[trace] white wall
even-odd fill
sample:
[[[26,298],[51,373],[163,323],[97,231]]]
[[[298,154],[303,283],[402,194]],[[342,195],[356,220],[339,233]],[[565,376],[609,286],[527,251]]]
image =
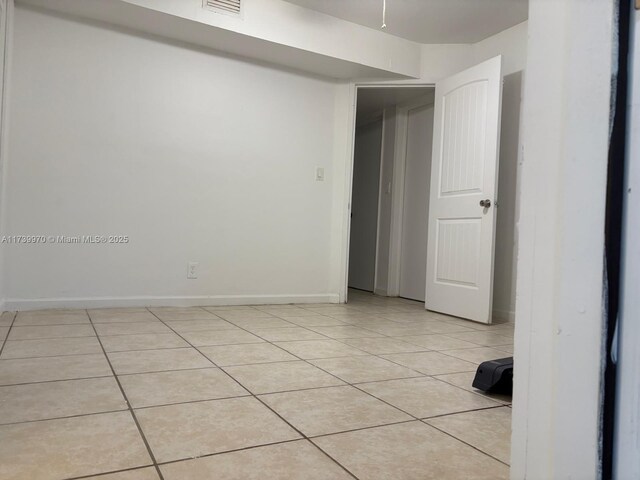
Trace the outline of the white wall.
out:
[[[521,186],[515,339],[515,363],[511,479],[599,479],[600,416],[603,324],[603,260],[609,125],[614,29],[613,1],[566,0],[562,2],[529,0],[528,46],[523,111]]]
[[[17,235],[128,235],[131,240],[127,245],[44,245],[7,247],[4,274],[8,306],[24,308],[58,305],[189,302],[193,303],[271,301],[337,301],[335,274],[327,260],[337,255],[332,244],[333,169],[335,165],[334,124],[338,94],[344,99],[344,88],[331,82],[107,28],[18,8],[16,12],[10,106],[8,160],[2,232]],[[186,270],[188,261],[200,262],[199,280],[186,280]],[[315,166],[325,167],[326,181],[315,182]]]

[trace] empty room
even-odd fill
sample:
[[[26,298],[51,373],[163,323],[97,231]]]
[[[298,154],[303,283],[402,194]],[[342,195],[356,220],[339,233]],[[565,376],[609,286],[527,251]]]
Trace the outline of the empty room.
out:
[[[0,0],[0,480],[219,480],[640,479],[638,423],[638,299],[631,292],[639,279],[638,216],[632,197],[639,187],[640,4],[627,0]]]

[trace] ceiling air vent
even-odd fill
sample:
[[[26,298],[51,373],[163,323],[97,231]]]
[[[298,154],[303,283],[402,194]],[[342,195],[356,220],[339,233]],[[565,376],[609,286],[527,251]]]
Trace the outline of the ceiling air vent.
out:
[[[203,4],[204,8],[221,13],[232,15],[240,16],[241,12],[241,0],[203,0]]]

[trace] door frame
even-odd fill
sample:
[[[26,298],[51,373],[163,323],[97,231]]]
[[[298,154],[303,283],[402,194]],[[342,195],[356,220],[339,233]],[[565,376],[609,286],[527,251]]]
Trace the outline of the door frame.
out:
[[[346,193],[342,208],[343,213],[341,243],[342,258],[341,265],[341,278],[339,296],[340,303],[348,303],[348,285],[349,251],[351,228],[351,224],[350,220],[353,184],[354,159],[355,151],[355,136],[358,90],[370,88],[423,88],[428,87],[435,88],[435,83],[410,83],[399,81],[390,83],[380,82],[351,82],[349,85],[349,130],[347,140],[349,151],[347,170],[345,181],[345,189]],[[384,118],[383,120],[383,138],[381,147],[381,155],[384,147]],[[378,252],[376,246],[376,274],[377,272],[377,256]],[[376,279],[374,276],[374,292],[376,287]],[[378,203],[378,221],[379,219],[379,210],[380,200]]]
[[[387,295],[392,296],[399,296],[400,288],[401,264],[400,260],[402,252],[402,236],[403,224],[406,164],[408,132],[408,117],[409,111],[419,108],[434,105],[434,101],[421,96],[421,98],[396,105],[396,130],[393,163],[393,181],[391,203],[391,213],[389,251],[389,270]],[[426,275],[426,260],[425,262],[425,277]]]
[[[379,246],[380,210],[380,192],[382,177],[382,164],[384,148],[385,121],[384,112],[379,112],[372,115],[368,116],[358,123],[354,112],[353,146],[352,150],[351,169],[352,173],[351,178],[351,186],[349,200],[350,207],[353,191],[354,170],[356,139],[356,132],[357,128],[366,126],[379,121],[381,124],[381,140],[379,150],[380,163],[378,174],[378,199],[376,207],[376,229],[373,278],[373,292],[375,293],[377,285],[378,261]],[[347,283],[347,294],[348,292],[349,270],[350,240],[351,218],[351,209],[349,209],[349,243],[347,246],[347,271],[345,276]]]

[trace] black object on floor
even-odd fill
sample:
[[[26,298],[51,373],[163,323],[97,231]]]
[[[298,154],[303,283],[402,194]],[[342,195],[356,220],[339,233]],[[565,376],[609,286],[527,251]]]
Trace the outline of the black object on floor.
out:
[[[479,365],[472,385],[473,387],[486,392],[505,394],[511,395],[513,382],[513,357],[498,359],[484,362]]]

